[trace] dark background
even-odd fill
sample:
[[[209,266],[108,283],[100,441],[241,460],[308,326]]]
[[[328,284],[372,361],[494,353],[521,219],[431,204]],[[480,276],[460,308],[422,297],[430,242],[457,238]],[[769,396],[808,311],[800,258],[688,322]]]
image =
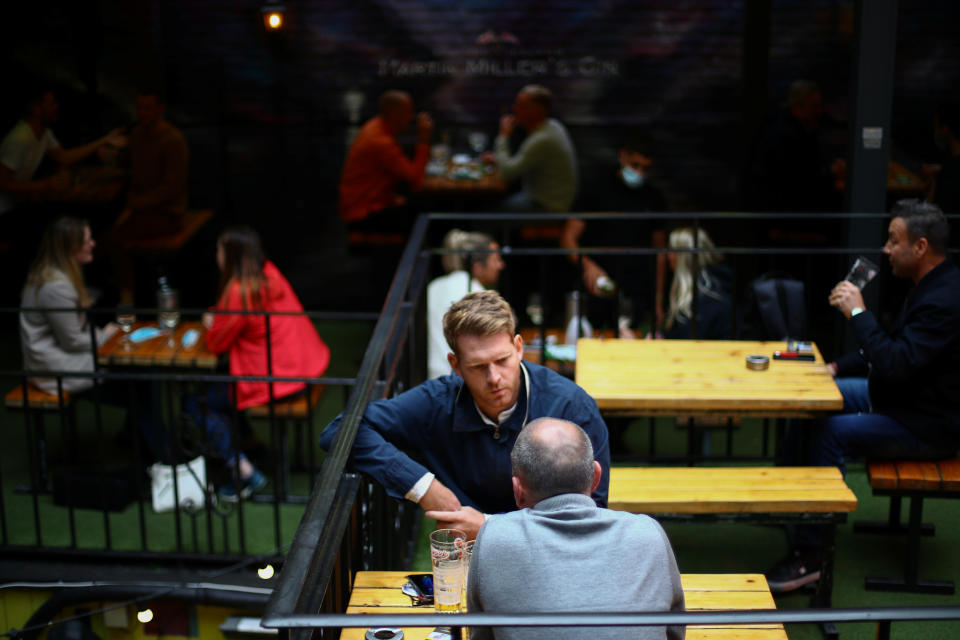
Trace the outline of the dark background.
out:
[[[674,211],[742,210],[742,169],[751,156],[759,119],[774,117],[792,80],[806,77],[822,85],[827,113],[824,141],[828,156],[843,156],[854,7],[851,1],[774,0],[771,4],[769,62],[765,101],[748,105],[743,78],[746,15],[753,3],[697,0],[506,1],[376,0],[286,1],[286,26],[279,34],[264,33],[259,3],[230,0],[97,1],[5,3],[0,38],[7,72],[0,124],[5,132],[19,117],[17,89],[38,78],[55,88],[62,108],[54,130],[65,147],[86,141],[117,125],[133,122],[133,94],[138,84],[160,81],[168,96],[167,118],[183,131],[191,148],[191,208],[214,208],[218,225],[244,221],[262,230],[268,250],[283,269],[296,271],[298,255],[344,245],[336,209],[336,188],[350,127],[372,116],[380,92],[397,87],[412,93],[418,108],[432,112],[438,137],[448,133],[456,147],[465,129],[478,128],[495,135],[497,119],[521,86],[534,81],[551,87],[557,96],[555,112],[570,128],[584,173],[616,163],[615,152],[624,129],[638,126],[655,138],[657,163],[653,175]],[[938,157],[932,142],[931,114],[937,101],[960,80],[960,4],[949,0],[900,2],[892,127],[893,157],[912,170]],[[352,123],[343,101],[348,91],[363,95],[363,105]],[[577,207],[590,209],[591,189],[585,184]],[[310,269],[336,268],[314,252]],[[491,44],[477,44],[484,32],[496,34]]]

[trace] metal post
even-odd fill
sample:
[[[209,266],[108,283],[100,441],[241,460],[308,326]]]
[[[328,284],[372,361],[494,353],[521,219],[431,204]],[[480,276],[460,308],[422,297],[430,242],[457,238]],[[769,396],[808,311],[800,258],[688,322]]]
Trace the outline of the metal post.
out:
[[[883,212],[886,208],[886,190],[890,145],[891,106],[894,76],[896,41],[897,0],[857,0],[855,4],[855,33],[851,71],[852,85],[849,122],[847,181],[845,199],[846,209],[851,212]],[[848,247],[882,246],[886,224],[879,219],[849,220],[848,231]],[[879,301],[878,287],[871,287],[864,292],[866,307],[876,309]],[[856,348],[852,338],[847,330],[847,348]]]

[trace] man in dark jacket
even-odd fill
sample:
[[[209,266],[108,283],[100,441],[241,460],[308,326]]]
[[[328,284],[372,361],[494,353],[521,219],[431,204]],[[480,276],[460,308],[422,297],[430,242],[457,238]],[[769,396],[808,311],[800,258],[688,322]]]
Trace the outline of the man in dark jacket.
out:
[[[595,401],[579,386],[549,369],[522,361],[523,342],[515,330],[515,317],[509,304],[494,290],[473,291],[450,307],[443,319],[444,334],[451,352],[447,358],[454,373],[427,381],[391,399],[369,403],[363,415],[351,451],[356,468],[380,483],[391,497],[415,502],[442,528],[457,528],[474,538],[486,515],[515,510],[516,506],[512,490],[510,452],[518,436],[530,421],[543,417],[555,417],[579,424],[589,437],[603,476],[591,495],[599,507],[607,505],[610,458],[608,431]],[[343,418],[341,413],[319,438],[321,447],[329,451]]]
[[[844,396],[844,411],[813,426],[807,462],[811,465],[844,467],[844,456],[852,455],[873,458],[941,459],[953,456],[960,447],[960,302],[960,271],[946,255],[950,227],[938,206],[917,200],[901,200],[895,205],[884,250],[895,276],[914,283],[891,332],[884,331],[864,304],[859,288],[844,280],[834,287],[828,301],[848,318],[861,349],[827,365]],[[784,592],[820,578],[812,561],[820,547],[817,527],[798,527],[793,555],[767,574],[771,589]]]

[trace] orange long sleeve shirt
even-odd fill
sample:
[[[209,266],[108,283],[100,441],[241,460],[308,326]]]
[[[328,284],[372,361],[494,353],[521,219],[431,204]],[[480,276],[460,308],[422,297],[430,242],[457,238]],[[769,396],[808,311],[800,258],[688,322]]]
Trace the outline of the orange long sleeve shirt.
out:
[[[362,220],[374,212],[394,205],[398,183],[407,182],[415,189],[420,186],[429,157],[429,144],[417,143],[413,161],[408,159],[381,117],[377,116],[366,123],[358,133],[348,152],[339,187],[340,198],[339,207],[340,217],[346,222]]]

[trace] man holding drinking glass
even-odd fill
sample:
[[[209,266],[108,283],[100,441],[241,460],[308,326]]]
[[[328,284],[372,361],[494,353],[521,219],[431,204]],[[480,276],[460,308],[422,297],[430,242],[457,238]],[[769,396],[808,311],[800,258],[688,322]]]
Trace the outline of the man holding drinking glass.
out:
[[[835,377],[844,399],[844,411],[812,426],[806,463],[818,466],[838,466],[844,472],[844,458],[849,455],[878,459],[941,459],[953,456],[960,447],[960,316],[960,271],[946,254],[949,231],[947,220],[936,205],[910,198],[895,203],[884,250],[895,276],[914,283],[891,331],[885,331],[865,305],[860,290],[847,280],[836,284],[828,299],[848,320],[861,349],[825,366]],[[793,553],[766,575],[772,591],[789,591],[820,578],[817,559],[822,545],[819,527],[797,527]]]

